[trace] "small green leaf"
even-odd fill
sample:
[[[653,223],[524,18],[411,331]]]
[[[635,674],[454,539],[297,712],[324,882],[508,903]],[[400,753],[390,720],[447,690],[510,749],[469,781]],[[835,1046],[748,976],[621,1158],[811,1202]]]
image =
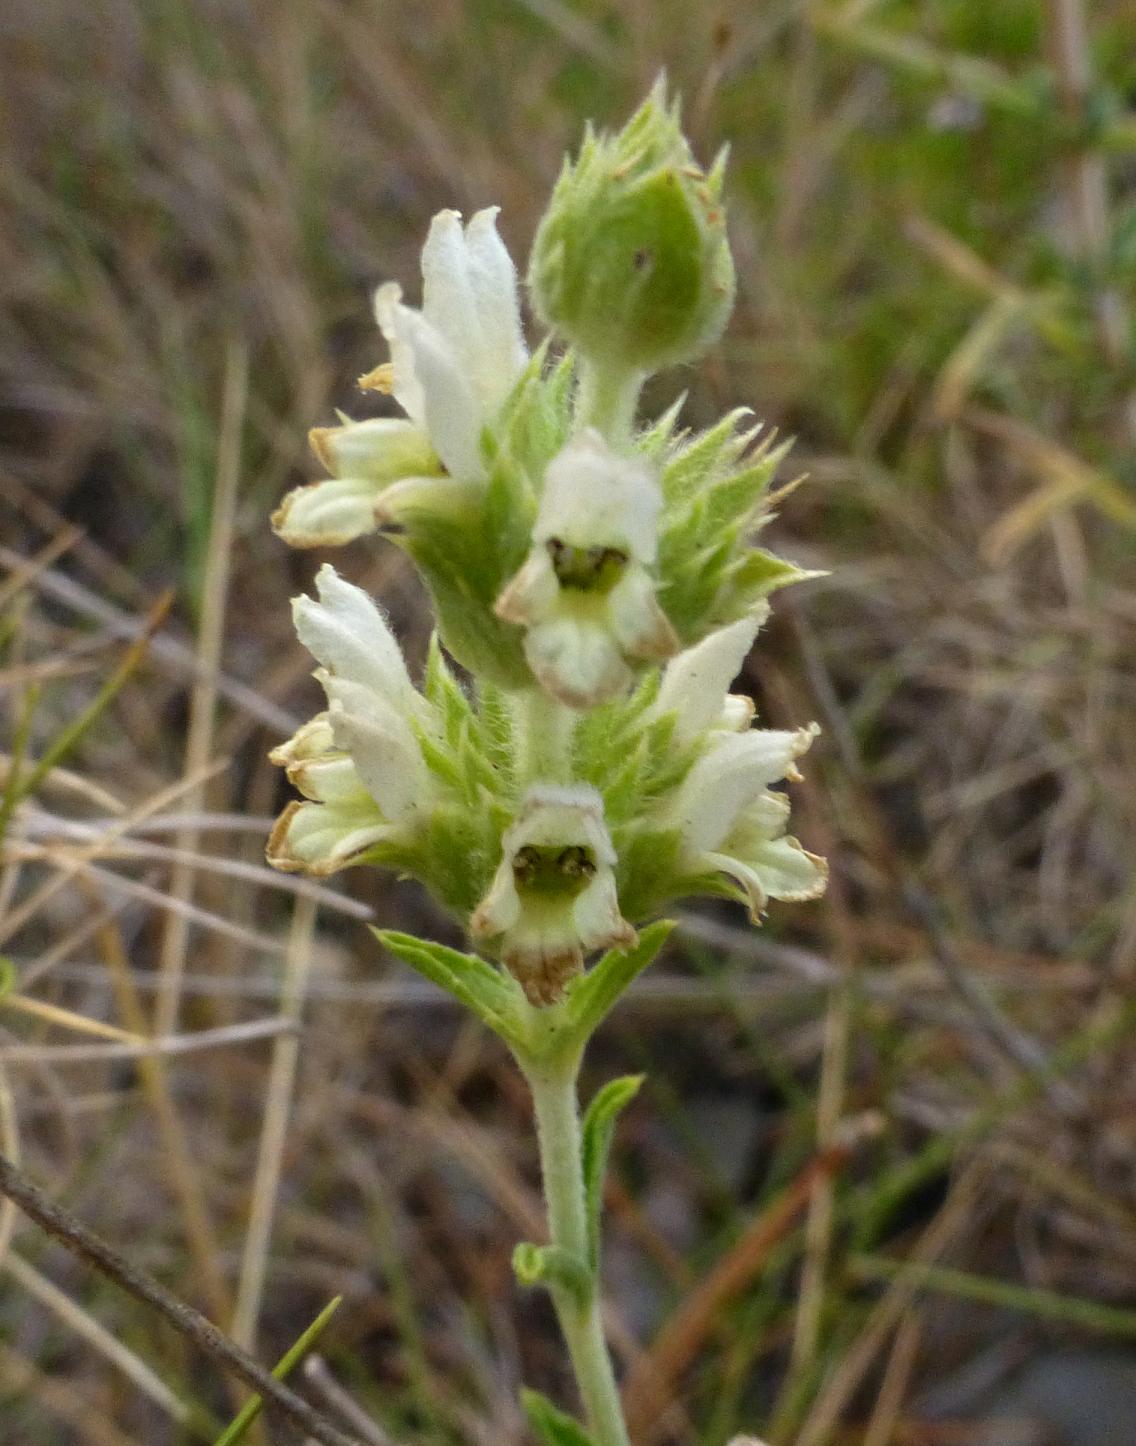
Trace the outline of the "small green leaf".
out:
[[[706,495],[705,525],[708,531],[739,524],[751,517],[771,482],[775,471],[788,449],[787,444],[761,457],[751,465],[742,467],[715,483]]]
[[[576,1420],[558,1409],[539,1392],[523,1387],[521,1394],[522,1405],[530,1425],[543,1446],[595,1446],[593,1439]]]
[[[686,883],[686,875],[680,863],[682,837],[678,829],[660,830],[633,826],[613,831],[613,842],[618,854],[616,873],[620,903],[627,918],[650,916],[668,905],[677,896],[691,892]]]
[[[521,1242],[514,1249],[512,1260],[513,1269],[519,1283],[526,1288],[560,1286],[568,1290],[582,1305],[588,1302],[594,1290],[593,1276],[586,1263],[575,1253],[555,1245],[539,1246],[529,1242]]]
[[[747,606],[780,588],[824,574],[806,571],[759,548],[754,548],[747,551],[741,559],[732,567],[728,576],[728,585],[734,595],[735,606],[742,601]]]
[[[600,1254],[600,1226],[603,1198],[603,1182],[617,1117],[636,1094],[644,1079],[643,1075],[620,1077],[611,1081],[598,1091],[588,1107],[583,1124],[582,1147],[582,1165],[585,1189],[588,1232],[589,1263],[593,1272],[598,1271]]]
[[[343,1297],[337,1296],[325,1307],[305,1331],[289,1349],[272,1370],[272,1375],[278,1380],[284,1380],[301,1359],[316,1343],[340,1304]],[[253,1394],[230,1424],[215,1441],[214,1446],[233,1446],[244,1438],[248,1430],[259,1415],[263,1407],[262,1397]]]
[[[415,725],[415,733],[423,759],[427,766],[437,779],[460,793],[462,785],[462,778],[459,765],[450,747],[437,743],[426,733],[425,729]]]
[[[479,956],[461,953],[442,945],[398,932],[373,928],[372,932],[384,947],[474,1012],[483,1022],[503,1039],[512,1044],[524,1044],[525,1034],[517,1014],[518,987]]]
[[[453,748],[472,716],[471,703],[449,667],[436,631],[431,638],[423,686],[424,694],[442,716],[446,742]]]
[[[0,956],[0,998],[14,990],[18,981],[18,973],[14,962],[9,956]]]
[[[637,975],[651,963],[675,926],[673,921],[663,920],[651,924],[640,932],[638,941],[631,949],[609,951],[584,975],[578,978],[570,987],[568,998],[568,1024],[574,1038],[582,1043],[587,1040]]]
[[[752,415],[744,408],[737,408],[712,427],[685,441],[663,468],[661,485],[669,508],[699,495],[716,475],[733,462],[744,443],[743,423]]]

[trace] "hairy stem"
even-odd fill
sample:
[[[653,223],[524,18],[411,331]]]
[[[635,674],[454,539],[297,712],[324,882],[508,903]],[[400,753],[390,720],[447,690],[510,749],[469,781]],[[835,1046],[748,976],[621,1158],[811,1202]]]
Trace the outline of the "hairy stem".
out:
[[[576,1090],[576,1080],[579,1058],[542,1070],[534,1068],[526,1071],[533,1098],[551,1243],[576,1255],[592,1274],[591,1290],[582,1300],[560,1285],[551,1288],[558,1319],[567,1344],[590,1431],[597,1446],[629,1446],[629,1440],[602,1324],[598,1278],[590,1263],[581,1150],[581,1132]]]
[[[519,754],[520,771],[528,782],[570,782],[572,774],[572,740],[578,715],[537,686],[518,695],[521,727]]]
[[[576,413],[578,427],[595,427],[616,450],[625,445],[631,440],[636,409],[644,378],[643,374],[620,367],[605,367],[592,356],[580,360],[580,383]]]

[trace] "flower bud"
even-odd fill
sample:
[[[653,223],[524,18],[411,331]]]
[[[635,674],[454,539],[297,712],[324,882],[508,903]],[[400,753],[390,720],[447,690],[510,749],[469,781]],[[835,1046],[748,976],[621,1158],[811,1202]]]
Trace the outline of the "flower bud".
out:
[[[537,312],[587,357],[603,367],[645,373],[698,356],[721,334],[730,311],[734,292],[734,274],[720,198],[725,156],[722,152],[708,176],[696,164],[680,128],[677,104],[668,108],[662,76],[643,105],[616,137],[587,135],[576,164],[566,164],[535,238],[528,279]]]

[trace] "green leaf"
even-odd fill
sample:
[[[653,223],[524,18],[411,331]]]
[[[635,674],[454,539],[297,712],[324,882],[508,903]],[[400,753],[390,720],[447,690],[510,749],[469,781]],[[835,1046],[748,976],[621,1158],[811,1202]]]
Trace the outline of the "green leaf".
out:
[[[520,997],[519,988],[486,961],[475,955],[465,954],[436,943],[395,931],[372,928],[372,932],[384,947],[425,977],[443,989],[472,1011],[491,1029],[509,1044],[524,1045],[525,1033],[518,1016],[517,1002]]]
[[[419,724],[414,724],[414,731],[423,759],[430,770],[439,781],[459,792],[461,791],[462,779],[458,763],[449,747],[436,743]]]
[[[422,880],[448,910],[460,916],[470,915],[488,888],[500,856],[501,830],[492,831],[497,812],[491,801],[479,795],[473,806],[464,797],[448,804],[438,803],[431,810],[415,841],[417,856],[413,867],[405,871]]]
[[[284,1380],[300,1360],[315,1344],[341,1303],[342,1297],[337,1295],[320,1313],[305,1331],[289,1349],[272,1370],[272,1375],[278,1380]],[[264,1407],[261,1395],[253,1395],[230,1424],[215,1441],[214,1446],[233,1446],[243,1438]]]
[[[728,531],[709,545],[698,545],[698,535],[679,531],[660,536],[658,570],[660,581],[660,601],[668,617],[686,646],[698,641],[719,621],[717,603],[731,558],[738,540],[735,532]]]
[[[582,1165],[585,1189],[588,1235],[589,1262],[593,1272],[598,1271],[600,1255],[600,1226],[603,1198],[603,1182],[617,1117],[638,1092],[644,1078],[643,1074],[614,1079],[601,1088],[590,1103],[583,1122],[582,1149]]]
[[[573,1252],[554,1245],[539,1246],[529,1242],[521,1242],[515,1247],[512,1258],[513,1269],[519,1284],[528,1288],[543,1286],[550,1289],[555,1285],[568,1289],[580,1304],[586,1304],[594,1291],[594,1278],[586,1262]]]
[[[680,863],[682,836],[678,829],[663,830],[632,826],[613,830],[612,835],[618,858],[616,873],[619,899],[626,916],[632,918],[649,916],[668,906],[678,896],[692,892],[687,883],[687,875]]]
[[[425,696],[438,710],[442,717],[446,740],[453,748],[474,714],[469,699],[448,666],[437,632],[431,638],[423,689]]]
[[[508,795],[513,787],[516,750],[514,739],[514,717],[508,694],[491,683],[478,679],[477,688],[478,696],[477,719],[481,734],[482,750],[491,769],[498,776],[497,789]]]
[[[651,963],[675,926],[673,920],[656,921],[641,931],[637,943],[628,950],[612,950],[605,954],[599,962],[570,986],[567,1005],[568,1026],[573,1037],[582,1043],[587,1040],[637,975]]]
[[[684,390],[672,403],[665,413],[653,422],[648,424],[635,440],[636,449],[644,456],[656,462],[661,458],[668,447],[674,447],[680,439],[675,432],[677,422],[687,399],[688,394]]]
[[[558,1409],[539,1392],[522,1387],[521,1396],[522,1405],[533,1431],[543,1446],[595,1446],[593,1439],[576,1420]]]
[[[788,585],[824,574],[806,571],[758,547],[747,551],[730,570],[726,584],[734,595],[734,607],[742,603],[747,606],[774,591]]]
[[[685,442],[663,469],[661,484],[668,508],[696,497],[723,468],[732,464],[745,444],[745,433],[740,429],[751,414],[747,408],[737,408],[712,427]]]
[[[743,522],[754,513],[762,496],[769,487],[776,469],[788,449],[786,443],[756,460],[753,464],[740,468],[713,485],[706,495],[705,528],[710,532]]]

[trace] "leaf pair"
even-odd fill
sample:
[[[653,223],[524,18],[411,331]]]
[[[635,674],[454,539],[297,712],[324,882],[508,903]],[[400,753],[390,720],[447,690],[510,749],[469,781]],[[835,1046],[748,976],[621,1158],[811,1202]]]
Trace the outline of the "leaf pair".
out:
[[[529,1005],[516,981],[482,958],[396,931],[373,929],[375,936],[388,950],[459,1001],[507,1043],[523,1066],[555,1058],[579,1057],[584,1045],[637,975],[653,961],[674,926],[671,921],[659,921],[642,930],[636,943],[630,949],[609,951],[592,968],[572,981],[561,1004],[540,1010]]]

